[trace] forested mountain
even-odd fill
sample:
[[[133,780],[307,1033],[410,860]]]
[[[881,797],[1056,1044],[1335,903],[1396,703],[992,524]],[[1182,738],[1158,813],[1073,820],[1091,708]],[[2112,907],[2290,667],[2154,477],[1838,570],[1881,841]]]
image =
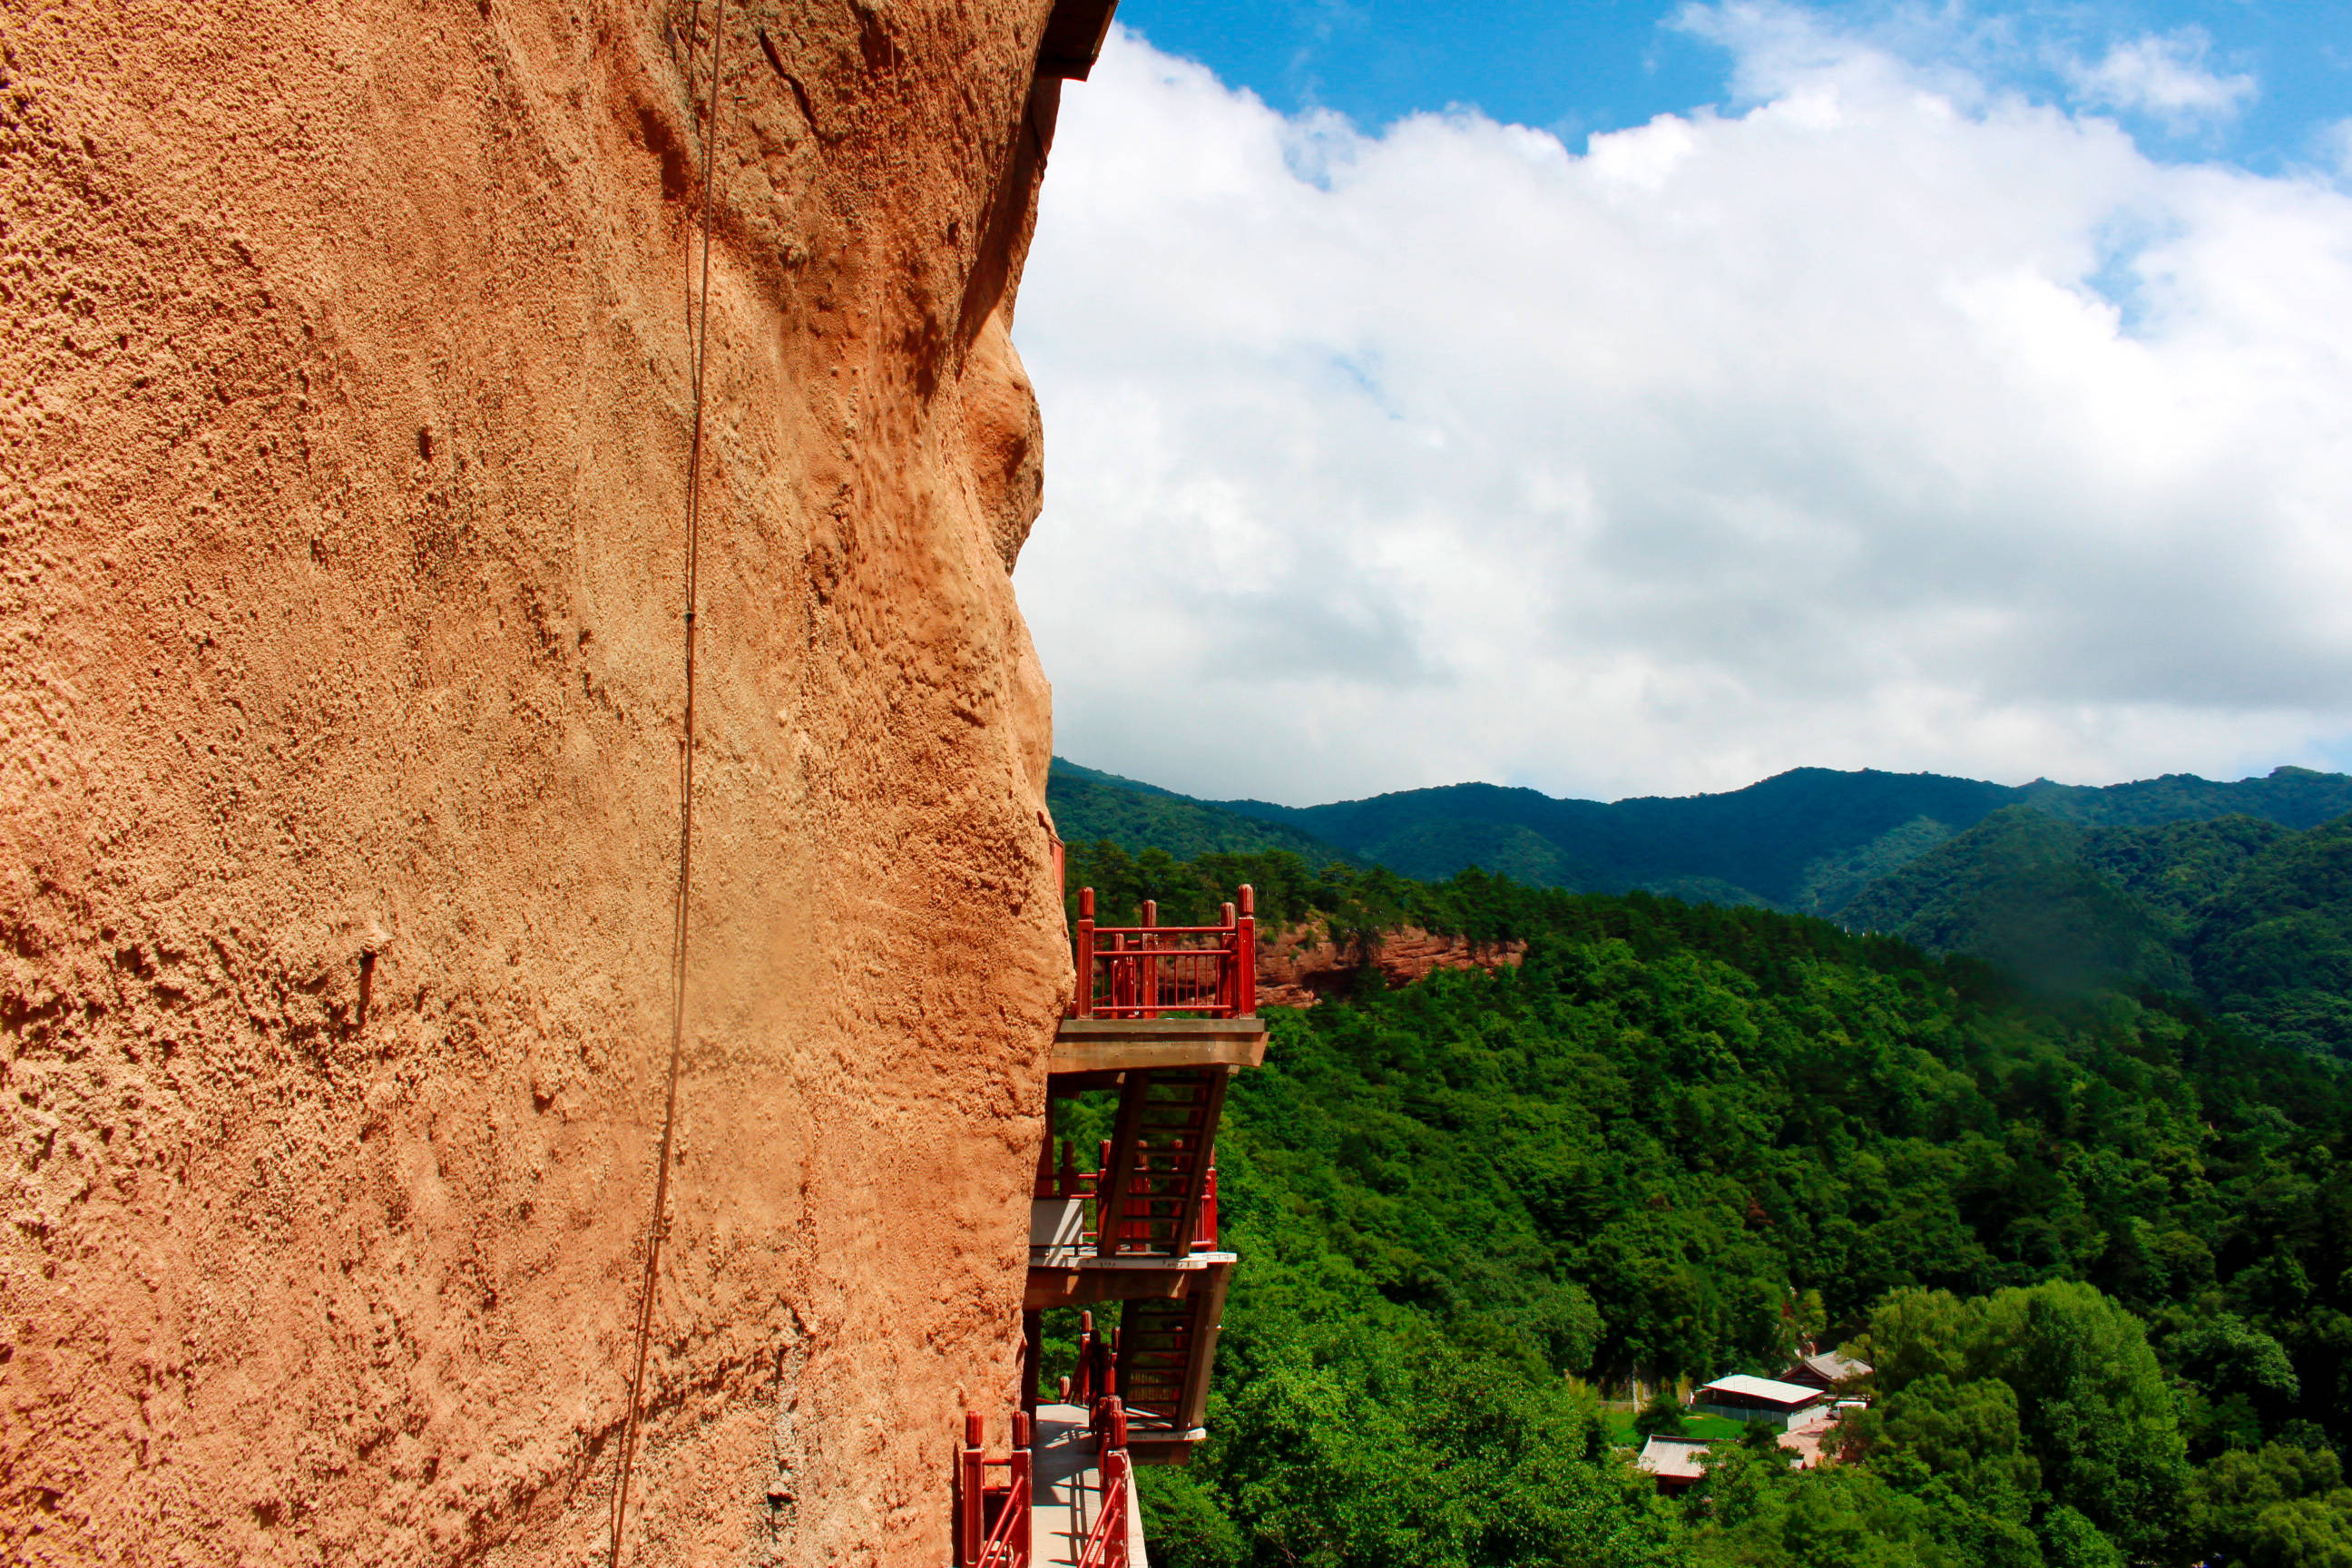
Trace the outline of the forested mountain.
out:
[[[2139,826],[2243,815],[2296,828],[2309,828],[2352,810],[2352,776],[2284,766],[2263,777],[2221,783],[2182,773],[2100,787],[2064,785],[2039,780],[2017,791],[2021,801],[2053,815],[2092,826]]]
[[[2152,827],[2085,827],[2043,816],[2038,805],[2007,807],[1874,884],[1838,914],[1847,927],[1891,933],[1934,952],[1965,952],[1999,963],[2036,985],[2077,988],[2135,982],[2199,997],[2219,1016],[2276,1043],[2352,1059],[2352,816],[2300,832],[2245,816]]]
[[[1444,878],[1470,864],[1530,882],[1601,891],[1640,887],[1723,902],[1753,901],[1793,909],[1803,904],[1814,863],[1864,851],[1916,823],[1937,824],[1936,838],[1973,823],[2014,795],[2003,786],[1937,775],[1798,769],[1737,792],[1685,797],[1643,797],[1610,804],[1551,798],[1532,790],[1465,784],[1295,810],[1247,801],[1222,802],[1231,809],[1287,823],[1412,877]]]
[[[1987,965],[1769,910],[1526,888],[1471,871],[1437,885],[1267,854],[1177,863],[1110,852],[1076,868],[1123,876],[1118,899],[1160,898],[1174,918],[1252,879],[1282,918],[1318,909],[1349,925],[1397,912],[1427,928],[1530,942],[1519,969],[1451,975],[1275,1017],[1266,1067],[1234,1080],[1218,1147],[1225,1231],[1244,1258],[1227,1312],[1207,1447],[1190,1469],[1145,1473],[1153,1555],[1169,1568],[1494,1564],[2049,1565],[2338,1563],[2352,1561],[2352,1502],[2337,1458],[2352,1417],[2352,1079],[2211,1023],[2192,1005],[2120,988],[2058,995],[2017,986]],[[1776,1454],[1722,1445],[1712,1477],[1680,1500],[1655,1497],[1587,1389],[1601,1379],[1776,1372],[1801,1338],[1818,1335],[1878,1364],[1877,1404],[1840,1465],[1792,1473]],[[2276,839],[2236,878],[2243,933],[2325,915],[2305,890],[2352,869],[2352,837]],[[2210,961],[2260,975],[2259,934]]]
[[[1055,756],[1051,763],[1047,799],[1060,837],[1072,844],[1108,840],[1133,852],[1152,848],[1182,859],[1207,854],[1286,849],[1311,859],[1356,859],[1349,853],[1288,825],[1246,815],[1132,780],[1087,768]]]
[[[1550,798],[1532,790],[1472,783],[1296,809],[1252,800],[1200,801],[1056,761],[1049,798],[1065,839],[1112,838],[1132,852],[1153,847],[1181,858],[1206,851],[1307,846],[1248,838],[1235,817],[1290,832],[1419,879],[1442,879],[1471,865],[1528,883],[1608,892],[1641,889],[1712,902],[1751,902],[1801,912],[1834,915],[1868,884],[2005,806],[2023,805],[2085,826],[2148,826],[2242,815],[2299,829],[2352,812],[2352,776],[2282,767],[2266,777],[2219,783],[2184,774],[2098,788],[2039,782],[2017,787],[1940,775],[1796,769],[1738,791],[1685,797],[1641,797],[1609,803]],[[1118,805],[1122,790],[1142,798]]]
[[[2220,784],[2183,774],[2097,789],[2038,782],[2018,789],[1935,775],[1797,770],[1729,795],[1595,804],[1486,785],[1462,785],[1297,810],[1244,801],[1211,805],[1074,769],[1071,781],[1093,789],[1069,815],[1131,850],[1150,842],[1175,855],[1291,847],[1313,860],[1349,852],[1410,876],[1441,877],[1469,864],[1528,883],[1605,890],[1638,888],[1705,903],[1761,905],[1826,916],[1851,929],[1889,933],[1934,953],[1970,952],[2044,990],[2132,984],[2200,998],[2210,1010],[2270,1040],[2352,1058],[2352,777],[2284,767],[2265,777]],[[1278,846],[1254,834],[1292,833],[1305,841]]]
[[[2190,941],[2191,967],[2200,988],[2222,1016],[2276,1041],[2352,1058],[2352,816],[2273,842],[2202,910]]]
[[[1898,936],[1932,952],[1971,952],[2046,986],[2136,981],[2181,994],[2192,989],[2187,952],[2203,903],[2223,890],[2266,847],[2292,831],[2243,815],[2155,827],[2087,828],[2044,814],[2038,805],[2005,807],[1869,886],[1837,913],[1842,924]]]

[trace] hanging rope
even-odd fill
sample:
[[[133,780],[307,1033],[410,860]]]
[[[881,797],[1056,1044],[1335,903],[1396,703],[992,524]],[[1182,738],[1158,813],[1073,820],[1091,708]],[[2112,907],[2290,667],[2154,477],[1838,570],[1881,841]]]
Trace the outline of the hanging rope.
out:
[[[673,932],[671,1034],[656,1179],[635,1330],[634,1364],[619,1454],[610,1526],[609,1568],[620,1568],[629,1486],[638,1433],[662,1247],[667,1231],[667,1201],[683,1039],[692,863],[696,707],[696,637],[698,584],[699,484],[704,438],[704,369],[706,361],[711,239],[711,195],[719,119],[725,0],[717,0],[712,39],[699,212],[701,246],[698,280],[689,248],[689,336],[692,428],[688,489],[684,574],[684,712],[679,775],[680,830]],[[699,0],[695,0],[689,22],[687,68],[690,100],[695,36],[698,29]]]

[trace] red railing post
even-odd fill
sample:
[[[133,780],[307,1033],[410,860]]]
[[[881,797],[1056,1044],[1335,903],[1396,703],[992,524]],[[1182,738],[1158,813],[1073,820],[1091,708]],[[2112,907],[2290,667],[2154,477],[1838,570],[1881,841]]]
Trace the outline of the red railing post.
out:
[[[1195,1225],[1196,1237],[1192,1245],[1194,1250],[1216,1251],[1218,1232],[1217,1189],[1217,1171],[1212,1152],[1202,1194],[1199,1218]]]
[[[1138,1160],[1129,1189],[1129,1201],[1121,1209],[1120,1228],[1121,1250],[1129,1241],[1139,1244],[1139,1250],[1149,1250],[1151,1235],[1151,1201],[1155,1195],[1153,1174],[1150,1166],[1151,1152],[1148,1141],[1139,1137],[1137,1143]]]
[[[1090,886],[1080,890],[1076,957],[1076,984],[1074,1000],[1075,1016],[1084,1018],[1092,1016],[1095,988],[1095,891]]]
[[[1160,1002],[1160,963],[1156,956],[1160,944],[1150,933],[1158,924],[1157,900],[1146,899],[1141,904],[1140,923],[1145,930],[1136,942],[1145,955],[1139,961],[1135,1000],[1139,1006],[1138,1016],[1156,1016]]]
[[[1014,1568],[1027,1568],[1032,1557],[1033,1522],[1033,1463],[1031,1421],[1027,1412],[1016,1410],[1013,1416],[1010,1486],[1006,1507],[1015,1511],[1009,1531],[1003,1532],[1008,1542]]]
[[[1217,1008],[1224,1016],[1235,1016],[1239,979],[1239,967],[1232,961],[1231,951],[1220,952],[1217,967]],[[1226,901],[1221,907],[1221,924],[1227,931],[1238,931],[1236,907],[1233,901]],[[1227,937],[1223,944],[1229,951],[1233,938]]]
[[[1089,1428],[1099,1436],[1102,1431],[1106,1410],[1118,1405],[1118,1363],[1120,1330],[1114,1327],[1107,1340],[1098,1334],[1096,1339],[1095,1400],[1089,1407]]]
[[[1101,1237],[1100,1228],[1105,1195],[1104,1182],[1108,1173],[1110,1140],[1102,1140],[1098,1144],[1097,1170],[1087,1178],[1084,1178],[1089,1205],[1086,1211],[1081,1228],[1081,1241],[1092,1240],[1099,1245]]]
[[[1099,1482],[1096,1517],[1077,1556],[1078,1568],[1126,1568],[1131,1501],[1131,1466],[1126,1449],[1128,1436],[1124,1405],[1117,1397],[1105,1399],[1095,1428],[1098,1443]]]
[[[1129,1568],[1129,1516],[1133,1505],[1129,1456],[1123,1445],[1102,1458],[1105,1502],[1104,1513],[1108,1528],[1103,1568]]]
[[[1129,1514],[1133,1506],[1126,1414],[1121,1400],[1112,1398],[1108,1414],[1108,1428],[1100,1458],[1102,1497],[1101,1516],[1108,1530],[1104,1568],[1128,1568]]]
[[[1235,936],[1234,962],[1237,973],[1234,1016],[1244,1017],[1255,1016],[1255,927],[1254,888],[1244,883],[1238,889],[1240,910]]]
[[[977,1410],[966,1411],[964,1442],[959,1456],[957,1509],[955,1545],[959,1568],[976,1568],[984,1536],[983,1519],[984,1463],[982,1418]]]

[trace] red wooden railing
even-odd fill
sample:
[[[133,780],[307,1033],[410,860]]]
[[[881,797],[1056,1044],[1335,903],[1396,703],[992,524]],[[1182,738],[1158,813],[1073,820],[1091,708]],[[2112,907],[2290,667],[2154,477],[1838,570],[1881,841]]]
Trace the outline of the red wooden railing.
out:
[[[1077,988],[1071,1010],[1074,1018],[1148,1019],[1173,1013],[1223,1018],[1255,1016],[1255,923],[1253,888],[1244,884],[1238,889],[1238,904],[1225,903],[1219,926],[1181,927],[1158,925],[1156,900],[1144,901],[1139,927],[1098,927],[1094,921],[1095,895],[1091,887],[1079,890],[1079,916],[1075,933]]]
[[[1097,1333],[1091,1310],[1082,1311],[1075,1386],[1068,1393],[1067,1399],[1089,1411],[1089,1427],[1099,1430],[1102,1402],[1115,1394],[1117,1329],[1108,1335]]]
[[[1096,1517],[1077,1557],[1076,1568],[1128,1568],[1129,1498],[1131,1468],[1127,1449],[1127,1424],[1123,1406],[1116,1395],[1107,1396],[1095,1428],[1099,1441],[1100,1488]]]
[[[964,1443],[958,1456],[955,1542],[957,1568],[1028,1568],[1032,1556],[1033,1461],[1029,1415],[1017,1409],[1012,1418],[1013,1452],[1004,1459],[987,1459],[982,1444],[982,1419],[978,1410],[966,1413]],[[991,1468],[1009,1470],[1007,1485],[990,1487],[985,1475]]]
[[[1039,1200],[1078,1198],[1087,1202],[1081,1244],[1092,1247],[1098,1240],[1098,1211],[1096,1205],[1101,1179],[1101,1168],[1082,1172],[1076,1168],[1072,1144],[1064,1140],[1060,1164],[1054,1176],[1039,1180],[1034,1194]],[[1218,1239],[1217,1171],[1213,1155],[1206,1175],[1190,1250],[1196,1252],[1215,1252]],[[1152,1241],[1150,1214],[1139,1206],[1119,1217],[1120,1242],[1146,1247]],[[1130,1178],[1130,1196],[1148,1200],[1157,1195],[1153,1184],[1161,1174],[1139,1166]],[[1104,1140],[1097,1157],[1103,1165],[1109,1163],[1110,1141]]]

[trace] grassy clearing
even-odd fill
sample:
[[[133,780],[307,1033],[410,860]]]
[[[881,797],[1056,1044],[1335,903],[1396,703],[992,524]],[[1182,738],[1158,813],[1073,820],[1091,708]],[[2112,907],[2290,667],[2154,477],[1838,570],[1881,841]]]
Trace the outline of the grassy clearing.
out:
[[[1736,1441],[1746,1430],[1740,1423],[1713,1415],[1685,1415],[1679,1436],[1711,1441]],[[1602,1417],[1612,1442],[1619,1446],[1638,1447],[1643,1440],[1634,1428],[1636,1411],[1629,1409],[1604,1409]]]

